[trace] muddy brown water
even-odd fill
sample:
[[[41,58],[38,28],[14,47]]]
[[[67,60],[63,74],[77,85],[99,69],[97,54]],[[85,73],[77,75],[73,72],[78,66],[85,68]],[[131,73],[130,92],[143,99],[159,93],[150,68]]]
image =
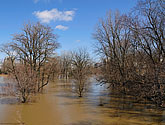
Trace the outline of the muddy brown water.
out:
[[[19,103],[16,97],[6,96],[0,96],[0,125],[165,125],[165,111],[155,108],[155,106],[148,102],[145,102],[145,104],[135,103],[137,102],[129,97],[124,97],[116,95],[108,95],[103,86],[99,86],[94,83],[90,86],[90,91],[88,91],[84,98],[78,98],[74,93],[70,91],[69,86],[66,86],[67,83],[63,83],[57,82],[59,83],[52,83],[43,90],[45,91],[41,94],[34,95],[31,102],[24,104]],[[0,76],[0,86],[3,86],[6,78]]]

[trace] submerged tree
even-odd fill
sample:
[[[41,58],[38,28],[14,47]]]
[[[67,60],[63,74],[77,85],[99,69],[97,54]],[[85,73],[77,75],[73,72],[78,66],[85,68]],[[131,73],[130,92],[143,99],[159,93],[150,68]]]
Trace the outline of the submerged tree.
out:
[[[2,46],[4,47],[0,50],[6,53],[8,58],[6,59],[5,63],[5,67],[10,78],[11,78],[14,85],[13,85],[14,87],[12,88],[15,94],[16,94],[20,95],[21,99],[21,102],[24,103],[28,100],[31,94],[36,92],[36,84],[37,80],[36,78],[36,74],[32,69],[31,71],[29,65],[25,66],[17,61],[17,57],[16,53],[12,51],[10,46]]]
[[[101,20],[98,25],[94,34],[94,38],[96,39],[97,43],[96,50],[99,55],[100,53],[102,61],[100,69],[99,79],[98,80],[102,83],[109,83],[110,87],[121,90],[122,93],[134,95],[139,98],[146,98],[153,101],[160,106],[165,104],[165,97],[164,99],[165,91],[164,92],[165,84],[165,58],[164,25],[164,8],[162,0],[139,0],[137,5],[134,10],[132,15],[120,15],[117,11],[114,15],[109,12],[106,18]]]
[[[163,90],[165,87],[164,85],[165,81],[165,49],[164,28],[165,16],[164,18],[165,12],[164,4],[163,0],[140,0],[135,8],[135,10],[133,14],[136,15],[136,19],[134,16],[133,18],[130,25],[131,30],[136,37],[133,38],[136,42],[138,48],[141,48],[136,51],[142,53],[143,51],[143,55],[140,56],[145,56],[143,67],[144,74],[142,75],[145,77],[144,82],[149,85],[150,85],[150,91],[146,93],[147,97],[151,99],[157,103],[159,105],[160,105],[164,102],[165,105],[165,97],[164,99],[165,91]],[[151,97],[152,94],[152,99]]]
[[[49,65],[49,69],[47,65],[52,63],[48,63],[48,62],[50,58],[54,53],[54,51],[58,48],[59,44],[57,41],[57,37],[53,32],[53,31],[50,27],[42,25],[43,24],[37,23],[33,24],[31,23],[27,23],[29,24],[25,24],[23,28],[21,33],[13,35],[13,40],[11,43],[4,45],[1,49],[2,52],[5,52],[10,60],[11,64],[8,71],[15,79],[16,80],[18,85],[17,85],[21,93],[24,92],[28,94],[29,93],[30,93],[29,89],[29,85],[34,87],[38,92],[43,89],[43,87],[47,85],[49,81],[50,77],[50,75],[52,72],[52,67],[50,67],[54,65]],[[25,85],[26,89],[27,90],[21,88],[21,84]],[[23,78],[26,77],[28,78]]]
[[[69,77],[71,70],[71,66],[72,58],[71,60],[72,56],[70,52],[63,52],[60,57],[60,80],[61,78],[66,80],[66,82],[69,78]]]
[[[73,79],[74,87],[74,91],[80,96],[78,97],[82,97],[84,92],[85,92],[86,86],[86,85],[89,81],[90,71],[91,64],[91,60],[88,53],[85,49],[79,49],[76,51],[72,52],[72,69],[71,78]]]
[[[44,67],[48,60],[52,55],[59,45],[57,42],[57,37],[54,33],[53,35],[53,31],[50,27],[46,26],[43,25],[39,23],[33,24],[29,23],[24,25],[23,32],[19,34],[15,34],[13,38],[13,42],[10,45],[15,52],[18,53],[18,60],[20,60],[20,62],[26,66],[27,65],[29,65],[31,69],[37,72],[37,81],[38,91],[44,87],[47,83],[48,82],[50,77],[46,74],[45,73]],[[43,82],[47,81],[46,82],[46,83]],[[40,80],[43,79],[45,80]]]
[[[110,11],[107,15],[107,17],[105,20],[101,20],[97,28],[95,34],[94,32],[94,37],[97,41],[97,47],[96,49],[97,53],[101,55],[102,57],[102,76],[100,76],[100,82],[104,83],[108,83],[112,86],[120,86],[124,84],[129,76],[127,70],[129,67],[130,62],[129,58],[131,55],[130,51],[131,47],[130,38],[131,35],[129,29],[126,25],[127,21],[127,17],[124,15],[120,15],[119,12],[116,12],[114,16],[115,17],[112,17],[112,13]]]
[[[36,92],[36,88],[35,84],[37,81],[36,77],[36,73],[35,71],[31,71],[30,68],[31,67],[25,67],[22,65],[17,65],[16,67],[15,65],[14,73],[10,73],[12,74],[10,76],[15,80],[16,86],[16,91],[20,93],[17,94],[20,94],[21,100],[22,103],[28,102],[27,101],[31,95],[32,94]],[[13,74],[16,73],[16,75]]]

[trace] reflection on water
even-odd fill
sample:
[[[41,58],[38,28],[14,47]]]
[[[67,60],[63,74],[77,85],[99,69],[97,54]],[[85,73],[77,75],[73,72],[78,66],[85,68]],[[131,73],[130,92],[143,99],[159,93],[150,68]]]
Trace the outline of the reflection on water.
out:
[[[90,87],[90,91],[86,94],[84,98],[79,98],[73,93],[69,90],[69,86],[64,86],[64,84],[59,82],[58,84],[52,83],[46,88],[43,94],[39,94],[32,98],[36,102],[26,104],[22,104],[18,103],[17,99],[12,97],[0,97],[0,123],[16,123],[21,125],[25,124],[26,125],[138,125],[153,124],[157,125],[157,124],[161,125],[165,124],[165,112],[157,109],[153,105],[148,102],[141,104],[137,103],[133,98],[129,97],[124,97],[116,95],[109,95],[105,89],[107,87],[101,86],[97,86],[93,83]],[[4,82],[2,77],[0,77],[0,85]],[[100,105],[101,102],[101,107]]]

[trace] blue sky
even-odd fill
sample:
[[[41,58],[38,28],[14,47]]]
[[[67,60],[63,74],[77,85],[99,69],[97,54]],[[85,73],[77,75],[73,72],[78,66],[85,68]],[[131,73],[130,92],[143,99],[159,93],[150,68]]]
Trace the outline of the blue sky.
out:
[[[12,38],[12,34],[20,32],[23,24],[29,21],[34,22],[40,21],[42,23],[50,26],[54,29],[54,33],[59,36],[58,42],[62,45],[57,51],[59,53],[62,51],[75,49],[82,46],[88,48],[91,54],[93,49],[92,45],[93,45],[94,41],[92,35],[95,27],[98,22],[99,18],[105,17],[107,11],[111,10],[113,11],[118,10],[122,13],[126,13],[130,11],[131,8],[135,6],[137,0],[1,0],[0,3],[0,44],[10,42]],[[0,59],[4,58],[4,54],[0,53]]]

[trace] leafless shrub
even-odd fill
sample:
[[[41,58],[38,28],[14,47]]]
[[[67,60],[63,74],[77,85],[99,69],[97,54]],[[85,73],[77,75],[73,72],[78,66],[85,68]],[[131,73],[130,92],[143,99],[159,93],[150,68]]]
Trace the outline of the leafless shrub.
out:
[[[24,67],[24,65],[18,65],[14,67],[16,68],[15,69],[14,73],[10,73],[10,76],[14,79],[13,82],[17,84],[15,85],[16,89],[16,93],[19,95],[20,95],[22,103],[25,103],[29,98],[30,94],[35,93],[36,91],[36,74],[32,69],[31,71],[30,67]]]
[[[84,49],[79,49],[76,51],[72,52],[72,69],[71,78],[73,79],[74,87],[75,88],[73,88],[75,92],[80,96],[78,97],[82,97],[83,93],[85,92],[86,86],[89,81],[88,82],[90,75],[90,70],[91,62],[88,52]]]

